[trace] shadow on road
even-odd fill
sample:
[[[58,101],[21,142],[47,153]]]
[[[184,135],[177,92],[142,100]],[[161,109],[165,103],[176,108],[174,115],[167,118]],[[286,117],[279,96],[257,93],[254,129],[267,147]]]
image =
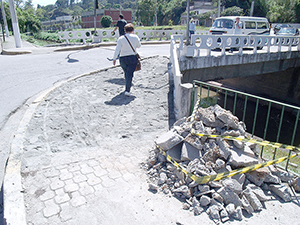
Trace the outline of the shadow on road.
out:
[[[106,82],[119,85],[125,85],[125,79],[123,78],[115,78],[111,79],[104,81]]]
[[[128,104],[136,98],[135,96],[125,96],[123,92],[118,95],[114,97],[109,101],[105,101],[105,104],[108,105],[116,105],[120,106],[122,105],[126,105]]]
[[[0,193],[0,225],[6,225],[6,222],[4,218],[4,212],[3,197],[3,185],[2,185]]]

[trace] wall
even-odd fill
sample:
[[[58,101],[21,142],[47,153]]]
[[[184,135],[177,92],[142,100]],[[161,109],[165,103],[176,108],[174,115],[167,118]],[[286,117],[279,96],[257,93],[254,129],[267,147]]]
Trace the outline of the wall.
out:
[[[300,107],[300,67],[295,67],[297,68],[292,68],[282,71],[274,73],[270,73],[252,76],[219,80],[218,82],[224,85],[235,89],[241,91],[264,97],[275,100],[295,105]]]

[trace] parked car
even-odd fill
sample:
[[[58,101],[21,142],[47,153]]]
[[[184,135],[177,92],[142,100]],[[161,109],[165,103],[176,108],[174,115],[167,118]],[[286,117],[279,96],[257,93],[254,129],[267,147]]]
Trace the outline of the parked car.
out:
[[[276,35],[285,36],[294,36],[299,35],[299,30],[297,28],[289,27],[283,27],[285,28],[281,28],[276,34]]]
[[[242,24],[241,33],[241,35],[260,35],[264,34],[268,35],[270,34],[269,23],[267,19],[268,18],[258,17],[239,16],[240,20]],[[227,34],[231,35],[234,34],[234,26],[237,16],[227,16],[223,17],[220,17],[215,20],[211,28],[210,29],[210,34],[217,35]]]
[[[276,24],[276,26],[274,28],[274,34],[275,34],[282,28],[286,28],[293,27],[289,24]]]

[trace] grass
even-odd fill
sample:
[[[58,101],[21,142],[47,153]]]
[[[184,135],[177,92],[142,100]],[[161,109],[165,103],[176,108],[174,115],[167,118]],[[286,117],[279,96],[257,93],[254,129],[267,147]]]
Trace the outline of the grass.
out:
[[[300,174],[300,159],[299,157],[295,157],[291,159],[290,159],[289,163],[288,170],[292,171],[298,174]],[[263,149],[263,151],[262,158],[269,161],[269,160],[273,160],[273,157],[275,153],[275,148],[267,146],[266,145]],[[276,159],[287,156],[289,155],[289,151],[284,149],[276,149],[276,153],[275,158]],[[287,160],[286,160],[281,163],[277,164],[283,168],[285,168]],[[293,153],[294,152],[290,153],[293,154]]]

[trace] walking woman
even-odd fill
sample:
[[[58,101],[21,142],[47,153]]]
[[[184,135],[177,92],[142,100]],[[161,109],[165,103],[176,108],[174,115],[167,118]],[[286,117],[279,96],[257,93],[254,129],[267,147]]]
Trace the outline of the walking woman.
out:
[[[120,60],[119,58],[120,63],[125,75],[126,84],[125,93],[126,96],[132,96],[131,92],[130,91],[132,84],[133,74],[137,65],[136,48],[139,48],[141,45],[140,41],[137,35],[134,34],[134,25],[130,23],[129,23],[124,26],[125,31],[125,35],[120,37],[117,42],[117,45],[114,54],[113,61],[113,65],[117,64],[116,63],[116,59],[120,53]]]

